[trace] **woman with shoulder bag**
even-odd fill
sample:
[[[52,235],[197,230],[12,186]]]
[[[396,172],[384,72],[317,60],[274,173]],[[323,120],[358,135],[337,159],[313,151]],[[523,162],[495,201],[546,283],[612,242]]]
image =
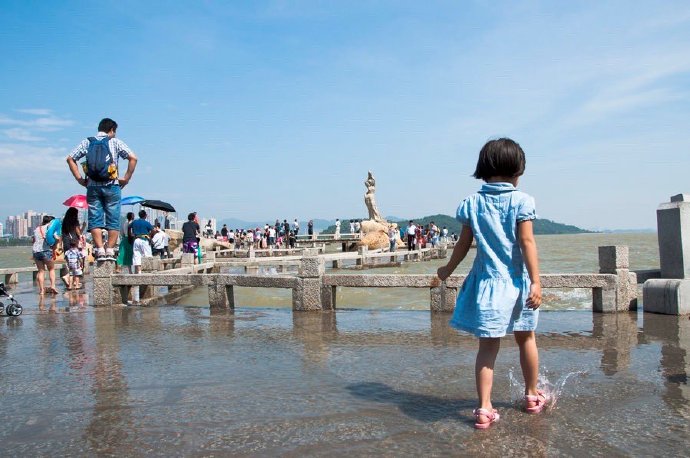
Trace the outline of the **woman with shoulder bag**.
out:
[[[34,230],[32,251],[33,253],[33,258],[38,270],[37,279],[40,296],[45,293],[54,294],[58,294],[55,284],[54,258],[54,249],[48,244],[47,233],[54,218],[53,216],[45,215],[42,220],[42,224]],[[45,282],[44,273],[48,269],[50,284],[49,288],[45,288]]]

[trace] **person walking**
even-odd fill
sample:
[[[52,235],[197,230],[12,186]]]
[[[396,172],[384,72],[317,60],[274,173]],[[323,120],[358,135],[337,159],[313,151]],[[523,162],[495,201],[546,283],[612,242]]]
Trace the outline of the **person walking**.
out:
[[[120,219],[120,211],[121,189],[128,184],[135,170],[137,162],[137,157],[127,145],[116,137],[117,123],[109,118],[104,118],[99,122],[97,135],[83,140],[66,158],[69,169],[76,181],[87,189],[88,217],[88,229],[92,234],[94,246],[94,255],[97,261],[115,261],[114,248],[118,238]],[[128,160],[127,170],[123,176],[119,178],[118,159]],[[86,176],[82,178],[77,161],[85,157],[86,161],[83,165]],[[108,230],[108,237],[107,248],[103,244],[102,229]]]
[[[182,249],[183,253],[192,254],[197,255],[200,229],[198,222],[196,222],[196,213],[194,211],[188,215],[188,221],[183,224],[182,229],[183,234],[182,243]]]
[[[47,237],[48,227],[55,218],[52,216],[47,215],[43,216],[41,225],[34,230],[32,250],[32,256],[38,270],[37,277],[37,282],[40,296],[46,293],[53,294],[58,294],[55,283],[54,257],[53,249],[47,241]],[[45,274],[46,270],[48,271],[50,286],[45,288]]]
[[[525,169],[525,156],[521,146],[509,138],[488,141],[481,150],[473,177],[486,181],[478,192],[466,198],[458,207],[456,219],[463,225],[460,237],[447,264],[437,269],[438,278],[444,282],[466,256],[474,239],[477,245],[477,252],[471,271],[463,283],[450,324],[457,329],[472,333],[480,340],[476,359],[475,370],[479,406],[474,410],[475,428],[486,429],[500,419],[499,413],[492,406],[491,397],[495,362],[500,346],[500,338],[512,331],[519,349],[519,359],[525,383],[524,408],[528,413],[536,414],[541,412],[550,400],[550,396],[537,388],[539,361],[535,334],[542,297],[537,249],[533,231],[533,221],[536,217],[534,198],[515,189]]]
[[[152,257],[152,253],[150,241],[154,231],[153,226],[146,220],[147,214],[145,210],[140,210],[138,214],[139,219],[134,220],[131,224],[131,230],[134,237],[132,261],[132,265],[134,269],[134,274],[140,274],[142,267],[142,260],[146,257]],[[140,288],[136,285],[132,290],[133,301],[132,305],[140,305]]]

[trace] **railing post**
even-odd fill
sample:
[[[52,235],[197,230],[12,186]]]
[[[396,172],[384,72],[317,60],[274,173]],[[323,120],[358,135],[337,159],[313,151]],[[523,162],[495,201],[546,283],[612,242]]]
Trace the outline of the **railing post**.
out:
[[[233,286],[224,284],[218,277],[208,285],[209,304],[211,309],[225,309],[229,308],[234,311],[235,306]]]
[[[293,311],[303,311],[322,310],[321,297],[321,293],[322,277],[325,272],[325,266],[323,258],[317,257],[303,257],[300,264],[298,274],[299,283],[297,287],[293,289],[292,297],[293,307]]]
[[[114,300],[112,278],[115,268],[115,262],[109,261],[104,261],[102,262],[98,262],[93,265],[93,282],[94,306],[109,306],[113,305]]]
[[[606,313],[633,310],[637,309],[637,293],[636,278],[635,274],[629,271],[629,251],[627,246],[599,246],[599,259],[600,273],[611,274],[616,274],[616,279],[614,284],[606,287],[593,289],[593,311]]]
[[[451,312],[454,310],[458,289],[455,287],[448,287],[445,281],[438,286],[430,288],[431,302],[430,308],[432,312]]]

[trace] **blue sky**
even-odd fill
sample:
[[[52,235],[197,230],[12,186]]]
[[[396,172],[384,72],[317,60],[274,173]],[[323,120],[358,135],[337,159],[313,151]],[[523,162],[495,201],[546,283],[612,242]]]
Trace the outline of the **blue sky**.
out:
[[[119,122],[118,134],[141,158],[134,178],[124,192],[169,201],[183,214],[196,209],[204,216],[257,220],[366,217],[363,199],[367,169],[377,178],[377,202],[383,214],[410,217],[439,213],[453,214],[460,200],[482,184],[471,177],[479,149],[490,137],[509,136],[521,143],[527,155],[527,169],[519,188],[535,196],[539,216],[589,228],[653,228],[657,206],[676,193],[690,192],[690,2],[488,2],[329,2],[116,1],[99,10],[100,2],[43,2],[2,0],[0,16],[0,218],[29,209],[61,213],[64,198],[83,191],[70,176],[63,158],[82,138],[94,134],[99,120],[106,115]]]

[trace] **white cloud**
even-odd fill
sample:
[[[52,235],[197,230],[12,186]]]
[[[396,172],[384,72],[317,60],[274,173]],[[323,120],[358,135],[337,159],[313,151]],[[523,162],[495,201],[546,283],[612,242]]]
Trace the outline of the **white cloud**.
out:
[[[55,131],[59,130],[63,128],[72,126],[76,123],[71,119],[63,118],[51,115],[45,116],[40,116],[33,119],[19,119],[0,114],[0,125],[17,126],[26,128],[39,130],[44,132]]]
[[[9,139],[19,141],[28,141],[26,142],[42,141],[46,139],[32,135],[30,131],[24,128],[18,127],[7,129],[2,131]]]
[[[40,176],[36,173],[47,172],[62,172],[67,173],[67,166],[65,160],[67,152],[60,148],[23,143],[0,143],[0,167],[13,181],[22,181],[28,179],[36,180]]]
[[[18,109],[15,111],[22,113],[40,116],[48,116],[52,114],[52,110],[48,109],[40,108],[34,108],[30,109]]]

